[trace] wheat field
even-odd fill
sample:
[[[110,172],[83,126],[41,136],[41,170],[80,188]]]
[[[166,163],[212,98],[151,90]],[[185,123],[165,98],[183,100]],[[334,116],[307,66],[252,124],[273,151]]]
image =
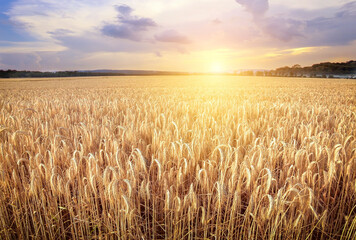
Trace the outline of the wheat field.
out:
[[[356,239],[356,81],[336,79],[271,78],[220,76],[145,76],[50,79],[28,79],[0,80],[0,239]]]

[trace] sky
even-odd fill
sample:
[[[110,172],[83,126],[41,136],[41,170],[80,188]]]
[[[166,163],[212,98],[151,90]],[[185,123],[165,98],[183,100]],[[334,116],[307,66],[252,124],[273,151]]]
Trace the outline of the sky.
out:
[[[338,62],[356,59],[356,1],[341,0],[166,0],[7,0],[0,0],[0,69],[33,70],[47,71],[70,70],[123,69],[204,72],[230,72],[241,69],[270,69],[297,64],[304,66],[327,61]]]

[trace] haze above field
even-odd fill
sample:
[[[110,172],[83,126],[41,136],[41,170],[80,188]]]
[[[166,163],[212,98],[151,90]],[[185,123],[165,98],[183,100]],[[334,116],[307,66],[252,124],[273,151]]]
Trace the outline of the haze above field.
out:
[[[64,1],[42,0],[2,0],[0,4],[0,69],[35,70],[45,71],[54,70],[103,69],[151,69],[163,71],[218,72],[233,71],[237,69],[273,69],[281,66],[299,64],[303,66],[325,61],[338,62],[356,58],[356,33],[354,26],[356,19],[356,1],[342,0],[297,0],[207,0],[203,1],[129,0],[116,1],[112,0],[95,1],[91,0]]]

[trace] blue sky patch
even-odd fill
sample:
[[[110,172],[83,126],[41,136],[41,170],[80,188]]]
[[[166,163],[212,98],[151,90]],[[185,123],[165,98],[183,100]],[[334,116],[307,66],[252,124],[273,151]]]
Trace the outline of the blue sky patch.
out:
[[[0,7],[0,41],[22,42],[32,41],[36,40],[28,34],[22,29],[20,29],[13,24],[10,20],[8,15],[6,13],[9,9],[11,6],[11,2],[13,2],[14,1],[6,0],[1,0]],[[0,47],[1,46],[11,45],[11,44],[0,43]]]

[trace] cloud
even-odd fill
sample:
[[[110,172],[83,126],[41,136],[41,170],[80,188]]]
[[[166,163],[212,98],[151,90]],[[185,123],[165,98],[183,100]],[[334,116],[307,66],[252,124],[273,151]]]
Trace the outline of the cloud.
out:
[[[301,27],[302,23],[296,20],[279,17],[274,17],[276,16],[270,17],[266,16],[266,12],[268,11],[269,7],[269,0],[236,0],[236,2],[243,6],[246,10],[253,15],[255,24],[259,26],[262,31],[271,36],[282,41],[289,41],[296,37],[303,36],[299,31]]]
[[[152,49],[152,43],[145,41],[139,42],[122,39],[121,38],[118,45],[118,38],[106,38],[101,36],[98,32],[92,31],[94,32],[86,32],[82,34],[78,35],[68,34],[59,34],[57,33],[52,36],[60,45],[64,46],[68,49],[76,50],[74,51],[84,53],[105,52],[134,52],[147,51]]]
[[[124,16],[130,16],[133,11],[134,10],[130,7],[126,5],[120,5],[122,6],[117,6],[116,9],[118,12]]]
[[[330,57],[355,56],[356,33],[354,27],[356,16],[356,1],[344,0],[295,0],[242,0],[228,1],[223,4],[217,0],[210,0],[202,5],[198,1],[134,0],[122,0],[117,7],[118,0],[65,0],[61,1],[45,0],[16,0],[6,12],[6,22],[0,22],[0,65],[13,68],[28,69],[54,69],[123,68],[136,68],[140,66],[146,68],[160,68],[164,65],[171,67],[167,62],[173,63],[178,58],[183,59],[180,64],[189,68],[189,59],[197,52],[218,49],[231,49],[231,61],[235,64],[269,67],[266,58],[259,59],[260,54],[270,53],[280,57],[269,58],[271,62],[284,57],[277,66],[292,57],[291,64],[303,59],[317,61]],[[283,50],[300,48],[326,46],[312,52],[300,51],[299,56]],[[340,49],[343,45],[343,52],[329,49]],[[21,39],[18,33],[27,36]],[[315,58],[311,59],[312,54]]]
[[[261,29],[267,34],[268,34],[274,38],[286,42],[290,41],[297,37],[303,37],[302,31],[303,29],[303,22],[296,20],[288,18],[274,17],[263,17],[265,18],[257,19],[255,20],[256,24],[258,24]]]
[[[47,32],[53,36],[57,36],[64,35],[74,34],[74,32],[68,29],[59,28],[61,29],[57,29],[53,31],[52,31]]]
[[[155,53],[156,58],[157,57],[162,57],[162,56],[161,52],[157,51]]]
[[[4,69],[13,69],[15,68],[19,70],[30,69],[36,69],[36,70],[40,68],[40,63],[42,59],[39,54],[35,53],[0,53],[0,62]]]
[[[220,19],[216,18],[215,19],[211,21],[211,23],[217,25],[222,24],[222,21]]]
[[[347,44],[356,39],[356,32],[354,31],[354,27],[356,16],[356,1],[351,2],[344,4],[341,8],[334,10],[334,15],[327,17],[320,17],[308,19],[301,19],[294,16],[285,17],[279,14],[270,15],[268,11],[269,9],[269,0],[236,0],[236,2],[243,6],[253,17],[253,22],[263,33],[283,42],[293,42],[293,40],[300,45],[314,46],[327,45],[340,45]],[[286,15],[293,12],[294,9],[284,9]],[[319,14],[324,10],[323,9],[314,10]],[[324,9],[325,14],[331,11],[329,9]]]
[[[111,24],[107,24],[102,27],[101,31],[104,35],[116,38],[120,38],[135,41],[142,41],[142,33],[150,29],[150,28],[157,27],[157,25],[155,21],[149,18],[145,18],[132,15],[133,9],[126,5],[123,5],[115,7],[118,13],[118,23]]]
[[[60,28],[69,29],[75,32],[80,32],[91,28],[96,25],[98,20],[103,19],[103,13],[107,8],[104,3],[103,6],[93,5],[92,1],[85,2],[81,0],[75,1],[68,1],[66,0],[62,1],[24,0],[16,0],[6,12],[11,22],[15,24],[23,26],[21,31],[26,31],[37,39],[44,39],[49,40],[49,33],[55,31],[56,28]],[[95,11],[93,9],[97,10],[94,19],[91,14],[87,14]]]
[[[341,7],[332,17],[321,17],[306,21],[306,26],[305,33],[312,37],[310,42],[314,44],[333,45],[342,45],[347,44],[351,42],[356,39],[355,23],[356,17],[356,2],[350,2]]]
[[[175,43],[186,44],[190,43],[190,40],[185,36],[176,31],[171,29],[172,30],[167,30],[155,35],[155,40],[161,42],[166,42]]]
[[[236,2],[245,7],[246,10],[251,13],[254,17],[258,17],[262,15],[267,11],[269,7],[269,3],[268,0],[235,0]]]
[[[356,1],[353,1],[349,3],[346,3],[344,6],[340,8],[340,12],[336,15],[339,17],[348,16],[355,16],[356,14]]]

